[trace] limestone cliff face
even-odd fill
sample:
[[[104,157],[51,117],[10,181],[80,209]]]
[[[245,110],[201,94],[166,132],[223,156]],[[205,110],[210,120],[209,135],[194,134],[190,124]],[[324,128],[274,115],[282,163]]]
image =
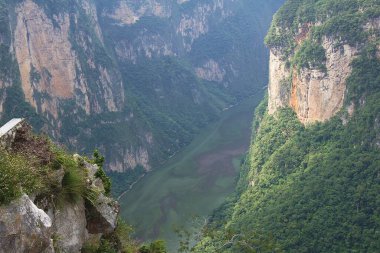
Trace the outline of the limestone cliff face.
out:
[[[146,169],[150,171],[151,167],[149,163],[149,155],[148,150],[144,147],[128,147],[130,148],[123,147],[119,145],[115,145],[111,148],[118,151],[118,158],[114,159],[109,162],[109,170],[119,172],[123,172],[125,171],[125,167],[133,169],[137,167],[139,165]]]
[[[71,49],[71,45],[69,41],[69,18],[67,14],[57,18],[58,27],[54,27],[52,20],[49,20],[41,8],[33,2],[28,0],[16,7],[17,19],[17,23],[15,31],[14,44],[17,60],[19,64],[23,90],[27,101],[37,108],[37,96],[49,96],[45,99],[41,99],[39,106],[42,112],[48,112],[56,118],[58,117],[58,112],[57,103],[59,99],[71,99],[74,95],[74,84],[76,76],[75,69],[76,61],[74,52]]]
[[[336,114],[342,108],[344,100],[346,88],[346,81],[351,73],[351,68],[350,64],[357,54],[359,49],[346,44],[337,49],[334,45],[334,40],[326,37],[323,41],[323,47],[326,51],[326,64],[327,72],[325,73],[320,70],[316,70],[302,69],[299,74],[295,71],[293,72],[292,85],[292,90],[290,100],[290,105],[296,112],[301,122],[308,123],[327,120]]]
[[[301,68],[299,72],[296,68],[286,67],[286,61],[282,59],[282,55],[271,49],[270,60],[270,81],[268,89],[269,97],[269,113],[274,113],[279,107],[289,106],[293,108],[301,122],[306,124],[318,121],[323,121],[327,120],[333,116],[342,108],[346,89],[345,83],[351,72],[351,62],[359,52],[358,48],[345,44],[336,49],[335,45],[336,41],[332,38],[324,37],[322,45],[326,52],[326,72],[318,69]]]
[[[171,17],[171,8],[172,6],[171,1],[163,0],[150,0],[140,1],[126,0],[122,0],[117,2],[116,7],[108,12],[104,12],[104,16],[105,15],[115,20],[117,20],[119,25],[130,25],[136,23],[140,18],[144,16],[151,15],[163,18]]]
[[[201,67],[196,68],[196,73],[199,78],[210,81],[222,82],[224,79],[226,72],[223,68],[222,70],[218,63],[211,59],[210,60],[203,64],[203,66]]]
[[[216,15],[220,21],[231,15],[233,15],[233,11],[225,6],[231,1],[225,0],[214,0],[207,3],[199,3],[190,13],[186,13],[182,14],[176,32],[182,36],[184,48],[188,51],[190,51],[193,42],[202,35],[208,32],[211,24],[210,19],[211,17],[215,18]]]
[[[269,98],[268,107],[269,113],[272,114],[276,112],[278,108],[289,106],[295,111],[300,121],[305,124],[316,122],[322,122],[328,120],[342,109],[346,91],[346,82],[351,73],[351,63],[357,57],[361,50],[360,44],[353,45],[341,40],[337,37],[333,36],[325,36],[318,42],[325,52],[324,68],[299,66],[293,62],[295,55],[305,41],[310,39],[310,30],[314,27],[324,25],[320,23],[314,24],[307,23],[298,25],[301,27],[293,37],[295,46],[291,54],[286,56],[281,47],[270,47],[270,77],[268,89]],[[361,28],[364,29],[378,29],[379,20],[374,19]]]
[[[103,91],[102,97],[91,91],[89,80],[83,74],[83,65],[78,58],[78,53],[73,50],[73,45],[70,33],[72,28],[71,21],[78,19],[77,14],[61,13],[49,18],[44,9],[31,0],[25,0],[16,6],[15,12],[16,18],[16,24],[13,43],[16,57],[19,66],[23,90],[27,101],[40,113],[52,116],[56,121],[61,113],[62,101],[75,101],[78,107],[84,110],[87,114],[105,111],[119,111],[123,100],[123,90],[120,84],[115,86],[115,78],[111,78],[109,69],[96,65],[91,57],[87,58],[88,65],[99,74],[98,81]],[[102,34],[98,23],[95,5],[87,1],[83,1],[83,7],[91,21],[98,39],[102,42]],[[81,33],[79,44],[84,48],[88,47],[85,35]]]
[[[234,13],[232,8],[226,7],[233,1],[229,0],[212,0],[194,4],[190,7],[183,7],[189,1],[150,0],[135,2],[137,1],[121,0],[112,6],[103,10],[102,16],[112,19],[115,25],[122,27],[131,27],[138,23],[144,23],[146,19],[154,17],[158,23],[165,24],[166,29],[159,32],[151,29],[151,25],[138,32],[137,36],[119,41],[116,46],[117,53],[120,58],[136,63],[136,59],[140,56],[151,58],[154,56],[174,56],[191,51],[193,42],[202,35],[206,34],[215,20],[221,21]]]
[[[22,92],[25,96],[26,101],[46,122],[43,129],[56,139],[71,144],[76,147],[87,145],[83,143],[77,143],[78,136],[68,136],[62,133],[67,127],[71,128],[87,118],[99,114],[118,113],[123,110],[125,103],[124,88],[120,72],[105,51],[105,45],[97,7],[94,1],[90,0],[78,1],[75,12],[63,7],[58,13],[53,12],[54,6],[46,5],[39,5],[38,1],[24,0],[15,5],[14,9],[10,8],[8,14],[15,22],[7,24],[10,28],[10,51],[18,69]],[[0,87],[4,92],[0,92],[0,113],[4,112],[3,105],[7,98],[6,88],[17,86],[17,76],[12,80],[1,76]]]

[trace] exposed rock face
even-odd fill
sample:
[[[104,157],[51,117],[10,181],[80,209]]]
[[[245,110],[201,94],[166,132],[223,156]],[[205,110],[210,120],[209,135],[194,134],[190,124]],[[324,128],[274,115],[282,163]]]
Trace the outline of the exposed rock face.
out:
[[[222,82],[226,73],[226,71],[220,68],[219,64],[213,60],[211,58],[210,60],[205,63],[204,63],[202,67],[196,68],[196,73],[199,78],[209,81]]]
[[[99,169],[97,165],[90,164],[84,161],[78,154],[74,156],[77,162],[83,163],[83,169],[87,171],[84,178],[87,189],[86,190],[95,194],[91,201],[84,196],[78,196],[79,199],[70,201],[64,200],[58,205],[53,201],[54,197],[54,193],[45,194],[37,193],[32,200],[29,196],[25,195],[5,206],[0,206],[0,253],[17,253],[21,252],[30,253],[76,252],[80,252],[84,244],[89,240],[100,240],[101,235],[106,235],[111,233],[116,229],[119,210],[119,206],[117,202],[111,198],[104,195],[104,186],[102,180],[96,177],[96,173]],[[25,147],[40,149],[37,142],[33,143],[25,137],[31,132],[25,133],[19,129],[29,131],[31,130],[23,120],[19,119],[14,119],[0,129],[4,133],[2,137],[10,135],[14,138],[8,138],[7,146],[2,146],[1,148],[18,147],[17,151],[23,153],[22,142],[26,142]],[[55,191],[62,190],[65,172],[64,168],[51,171],[51,179],[56,181]],[[47,150],[45,160],[50,158]],[[15,152],[11,150],[8,152]]]
[[[119,206],[117,202],[112,199],[107,197],[102,194],[101,193],[95,203],[88,203],[86,206],[87,229],[90,234],[100,234],[98,233],[108,234],[114,231],[117,225],[117,218],[119,211]]]
[[[151,15],[159,17],[171,17],[171,5],[168,1],[156,0],[147,0],[141,1],[137,3],[136,1],[132,0],[122,0],[118,2],[118,6],[113,10],[109,13],[105,13],[103,14],[118,21],[120,25],[130,25],[136,23],[142,16],[147,15]]]
[[[282,55],[278,52],[271,50],[270,52],[269,75],[268,98],[268,110],[271,115],[279,108],[288,105],[289,93],[289,87],[291,84],[289,80],[290,74],[290,70],[286,68],[285,63],[282,59]]]
[[[108,69],[97,66],[88,59],[88,63],[94,70],[99,72],[99,81],[102,85],[102,97],[93,94],[86,79],[83,75],[83,68],[73,47],[70,36],[71,20],[77,18],[66,13],[62,13],[52,18],[48,17],[43,9],[31,0],[25,0],[15,7],[17,22],[14,34],[14,47],[20,71],[23,90],[27,101],[41,113],[51,115],[57,120],[62,106],[61,101],[74,100],[87,114],[101,112],[105,109],[109,111],[118,111],[123,101],[123,92],[120,82],[116,82],[110,74]],[[102,43],[103,39],[97,16],[96,6],[91,1],[82,1],[82,7],[89,17],[96,35]],[[83,48],[87,48],[86,42],[87,38],[82,34],[79,42]]]
[[[333,116],[342,108],[344,100],[346,88],[346,81],[351,73],[351,68],[350,64],[357,54],[359,50],[346,44],[338,48],[334,46],[334,40],[330,38],[325,38],[323,42],[323,46],[326,51],[326,62],[327,72],[325,73],[317,69],[302,69],[299,74],[293,70],[292,89],[290,100],[290,104],[297,114],[302,123],[310,123],[318,121],[323,121],[327,120]]]
[[[76,59],[69,40],[69,30],[70,22],[68,14],[57,17],[57,28],[39,6],[31,0],[27,0],[22,3],[16,8],[17,16],[17,21],[14,45],[22,79],[22,85],[26,99],[30,103],[37,108],[36,96],[47,96],[40,105],[42,112],[48,112],[56,118],[58,117],[58,112],[57,103],[59,99],[66,99],[73,98],[74,92],[76,73]]]
[[[296,112],[298,117],[302,123],[306,124],[321,121],[325,121],[329,119],[333,116],[342,108],[346,90],[346,81],[351,73],[351,64],[359,52],[359,48],[351,46],[348,44],[337,46],[339,40],[329,37],[324,37],[322,43],[324,49],[326,54],[326,72],[316,68],[302,68],[298,71],[296,66],[292,69],[286,66],[286,60],[279,50],[272,48],[270,54],[270,78],[268,90],[269,95],[268,110],[271,115],[279,108],[289,106]],[[297,44],[301,44],[307,36],[305,29],[300,29],[300,35],[295,37]]]
[[[184,50],[188,52],[191,51],[192,45],[196,39],[208,32],[213,19],[217,19],[219,23],[224,19],[233,14],[233,11],[227,8],[225,2],[234,2],[223,0],[211,0],[204,3],[197,3],[192,7],[174,15],[173,9],[178,10],[179,6],[188,1],[181,1],[175,2],[164,0],[148,0],[139,2],[122,0],[115,4],[114,8],[103,11],[103,16],[113,19],[117,25],[131,27],[138,22],[141,18],[154,17],[159,18],[158,22],[165,22],[170,23],[164,32],[158,33],[149,27],[141,30],[137,36],[128,40],[123,40],[118,42],[116,48],[119,57],[123,59],[127,59],[135,63],[138,56],[142,56],[150,58],[153,56],[175,56],[181,54]]]
[[[210,27],[210,23],[209,18],[217,12],[220,19],[224,19],[230,15],[232,15],[231,11],[225,8],[225,2],[230,2],[223,0],[213,0],[206,4],[200,3],[193,9],[191,13],[182,14],[178,27],[176,32],[182,36],[184,47],[189,52],[194,41],[202,35],[207,33]]]
[[[81,200],[74,204],[67,203],[61,208],[56,209],[53,216],[55,236],[58,238],[57,243],[58,248],[63,249],[67,252],[80,252],[83,245],[86,240],[87,231],[86,230],[86,220],[85,211],[84,200]]]
[[[99,22],[96,4],[90,0],[83,0],[82,3],[82,7],[85,11],[91,22],[92,27],[93,27],[98,38],[104,44],[102,32]]]
[[[118,159],[112,160],[109,164],[109,168],[111,171],[122,172],[126,169],[124,168],[129,168],[133,169],[138,165],[139,165],[143,166],[146,170],[150,170],[151,166],[149,164],[149,155],[147,149],[140,147],[136,149],[130,148],[131,149],[127,149],[120,147],[118,147],[119,153],[120,151],[121,157]]]
[[[38,253],[50,247],[52,232],[52,221],[48,215],[42,210],[37,207],[27,195],[23,195],[22,197],[8,205],[0,207],[0,252],[3,253]]]

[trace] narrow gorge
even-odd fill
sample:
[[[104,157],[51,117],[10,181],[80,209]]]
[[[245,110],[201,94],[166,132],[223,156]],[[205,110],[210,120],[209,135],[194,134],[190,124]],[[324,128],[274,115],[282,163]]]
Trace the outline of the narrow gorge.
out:
[[[112,0],[0,0],[0,125],[0,209],[0,253],[36,252],[51,253],[65,252],[100,253],[156,253],[349,252],[380,252],[380,62],[380,0]]]

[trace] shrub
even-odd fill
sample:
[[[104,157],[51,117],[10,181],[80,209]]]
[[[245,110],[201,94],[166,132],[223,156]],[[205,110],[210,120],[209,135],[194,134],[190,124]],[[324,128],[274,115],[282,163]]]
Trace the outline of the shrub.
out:
[[[153,242],[148,245],[150,246],[144,245],[139,249],[139,253],[165,253],[167,252],[165,244],[165,241],[161,240],[157,240]]]
[[[15,199],[21,196],[22,192],[29,193],[35,192],[44,188],[44,181],[43,175],[46,168],[42,167],[34,167],[29,164],[31,163],[19,155],[12,155],[4,151],[0,151],[0,204],[6,204]]]
[[[56,201],[58,205],[68,202],[74,203],[80,200],[82,196],[84,198],[90,195],[88,193],[89,191],[86,186],[85,171],[80,167],[78,163],[71,155],[67,154],[63,149],[55,148],[53,152],[55,153],[56,158],[56,162],[53,163],[55,168],[57,163],[63,168],[65,172],[64,176],[62,180],[62,187],[56,196]]]
[[[111,253],[115,252],[126,253],[134,253],[138,252],[139,245],[135,240],[131,238],[131,234],[133,230],[127,223],[120,219],[118,219],[117,227],[116,227],[115,231],[110,234],[105,235],[101,238],[100,243],[89,242],[82,247],[81,253]]]
[[[93,156],[94,158],[93,162],[98,165],[99,169],[98,170],[95,174],[95,177],[99,178],[102,180],[106,195],[109,195],[111,191],[111,181],[109,177],[106,174],[103,169],[104,158],[105,157],[101,155],[97,149],[94,152]]]
[[[294,64],[298,67],[298,70],[302,68],[316,68],[326,72],[326,68],[325,63],[326,59],[325,50],[320,44],[310,40],[306,40],[301,46],[299,50],[296,53],[294,58],[293,59]]]
[[[122,253],[133,253],[137,251],[138,245],[131,237],[132,231],[133,233],[133,228],[129,225],[123,220],[119,218],[118,223],[115,232],[115,234],[118,240],[120,249]]]

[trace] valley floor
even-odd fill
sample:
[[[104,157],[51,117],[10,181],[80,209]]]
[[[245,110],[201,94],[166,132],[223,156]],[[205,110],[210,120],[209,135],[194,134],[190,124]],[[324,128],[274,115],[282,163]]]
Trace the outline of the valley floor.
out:
[[[254,108],[259,98],[252,97],[241,104],[224,111],[221,120],[205,129],[186,149],[175,156],[163,167],[147,175],[126,194],[120,200],[122,217],[135,227],[137,237],[144,239],[163,239],[167,241],[169,252],[176,252],[179,240],[173,229],[177,228],[194,229],[197,223],[205,218],[224,201],[226,197],[235,190],[235,180],[241,159],[248,149],[251,135],[251,124]]]

